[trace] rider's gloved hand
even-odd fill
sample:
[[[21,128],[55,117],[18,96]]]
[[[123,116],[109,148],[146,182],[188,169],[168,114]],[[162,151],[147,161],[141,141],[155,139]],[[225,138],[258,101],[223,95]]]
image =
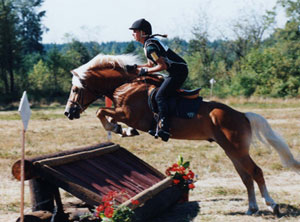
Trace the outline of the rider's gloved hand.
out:
[[[144,76],[148,73],[148,69],[146,68],[141,68],[139,74],[138,72],[138,76]]]
[[[134,72],[137,68],[137,64],[133,64],[135,65],[126,65],[125,68],[127,72]]]

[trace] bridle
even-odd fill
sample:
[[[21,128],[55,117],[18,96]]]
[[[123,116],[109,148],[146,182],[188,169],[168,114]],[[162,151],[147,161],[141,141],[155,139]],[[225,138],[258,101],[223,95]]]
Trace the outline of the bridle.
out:
[[[70,99],[67,101],[74,105],[77,105],[80,109],[82,111],[86,109],[91,103],[101,97],[103,95],[99,95],[99,93],[95,92],[89,88],[86,84],[81,81],[78,74],[77,73],[73,73],[73,75],[76,75],[81,83],[83,87],[84,88],[78,87],[78,89],[76,89],[80,92],[77,92],[78,95],[76,100],[75,101]],[[83,89],[85,89],[91,93],[95,98],[95,100],[90,100],[92,101],[84,105],[83,102],[84,102]]]
[[[77,105],[80,109],[80,110],[84,110],[89,104],[87,105],[83,105],[84,100],[83,95],[83,90],[82,88],[78,88],[78,91],[80,91],[75,93],[77,93],[77,97],[76,100],[69,99],[68,102],[69,102],[73,105]],[[74,98],[76,96],[75,94]]]

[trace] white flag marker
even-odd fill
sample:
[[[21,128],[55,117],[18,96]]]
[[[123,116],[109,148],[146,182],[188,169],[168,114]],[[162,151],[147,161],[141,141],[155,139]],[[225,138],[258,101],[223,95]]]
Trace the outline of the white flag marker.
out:
[[[28,124],[31,114],[31,112],[29,103],[26,92],[25,90],[21,99],[20,105],[19,106],[19,110],[18,110],[21,116],[25,132],[27,129]]]
[[[23,222],[24,222],[24,184],[25,176],[24,172],[25,148],[25,133],[27,129],[29,120],[31,115],[31,112],[29,103],[26,92],[25,90],[21,99],[18,111],[19,111],[23,124],[22,137],[22,141],[21,160],[21,198],[20,217],[20,221]]]

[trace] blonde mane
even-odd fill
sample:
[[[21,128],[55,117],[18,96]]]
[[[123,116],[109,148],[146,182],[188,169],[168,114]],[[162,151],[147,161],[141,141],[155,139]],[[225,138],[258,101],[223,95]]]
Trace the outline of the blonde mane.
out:
[[[105,69],[110,68],[108,69],[113,69],[117,67],[123,68],[124,70],[126,65],[131,65],[140,63],[140,62],[137,56],[131,54],[119,55],[108,55],[98,54],[98,55],[88,62],[73,70],[71,72],[73,75],[72,84],[78,87],[82,88],[82,85],[80,81],[85,79],[87,75],[86,74],[87,71],[93,69]]]

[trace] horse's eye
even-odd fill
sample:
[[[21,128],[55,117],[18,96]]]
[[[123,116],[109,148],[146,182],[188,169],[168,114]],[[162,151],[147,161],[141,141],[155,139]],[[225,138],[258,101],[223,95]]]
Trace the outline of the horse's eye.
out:
[[[72,91],[75,93],[79,92],[78,91],[78,88],[74,88]]]

